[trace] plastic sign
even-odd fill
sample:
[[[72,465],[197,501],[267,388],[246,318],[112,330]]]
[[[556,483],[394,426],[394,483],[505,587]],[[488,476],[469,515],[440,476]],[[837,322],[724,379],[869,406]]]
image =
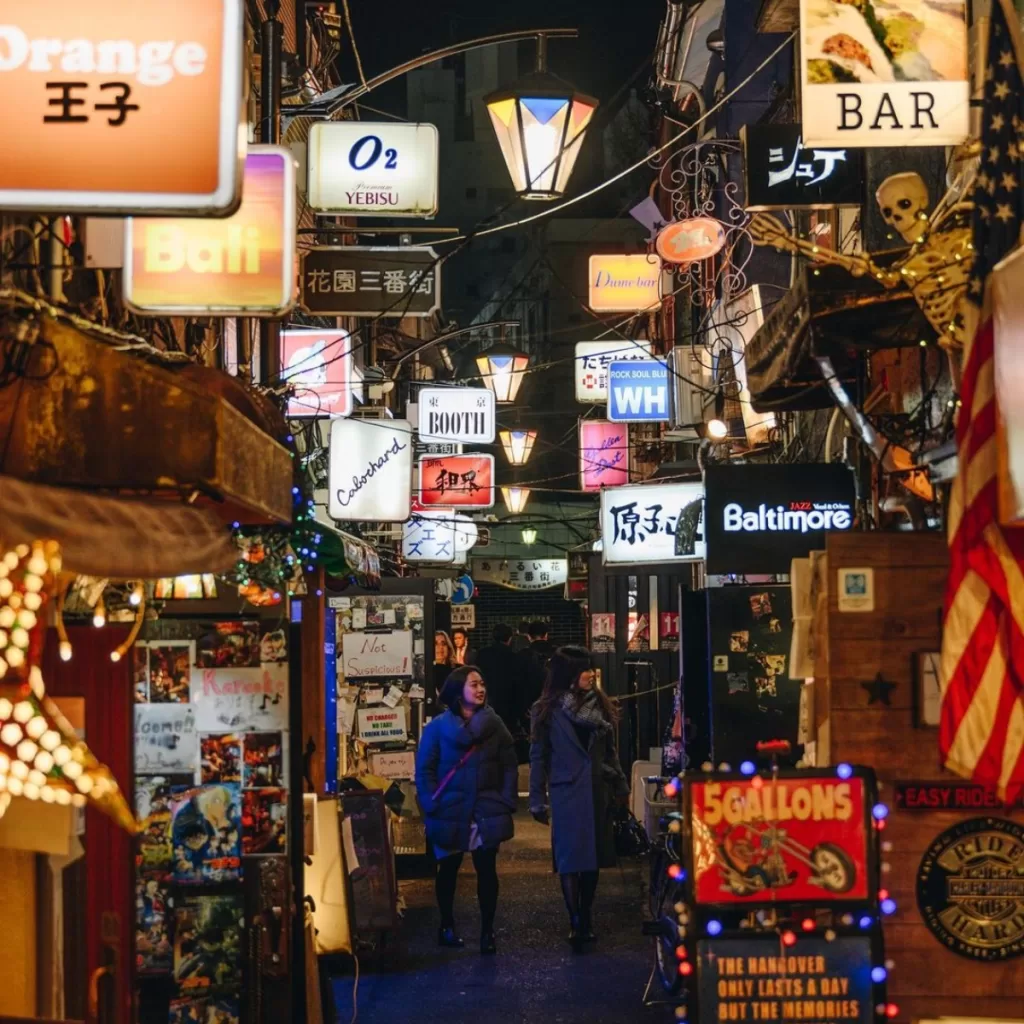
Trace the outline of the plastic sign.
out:
[[[604,487],[626,485],[629,481],[629,445],[628,426],[603,420],[584,420],[579,422],[580,474],[580,486],[583,491],[597,491]]]
[[[601,489],[601,506],[602,555],[605,564],[632,564],[693,561],[704,559],[706,551],[701,523],[704,488],[700,481],[638,485]]]
[[[421,512],[417,511],[403,524],[402,539],[402,557],[409,562],[452,563],[457,557],[454,528],[454,508],[447,508]]]
[[[246,158],[241,206],[228,218],[128,218],[125,223],[124,300],[131,309],[144,315],[221,315],[281,316],[295,304],[297,286],[294,262],[296,233],[295,164],[291,151],[277,146],[252,146]]]
[[[280,335],[282,354],[282,379],[295,389],[295,395],[289,400],[288,413],[289,417],[347,416],[351,414],[353,405],[352,357],[353,343],[348,332],[343,330],[292,330],[283,330]]]
[[[4,97],[4,155],[0,165],[0,208],[68,213],[171,214],[225,214],[237,205],[240,188],[245,133],[241,132],[244,28],[242,0],[179,0],[166,4],[121,0],[49,0],[34,2],[5,3],[0,26],[0,92]]]
[[[575,347],[575,396],[577,401],[583,403],[605,403],[608,398],[608,368],[613,361],[641,360],[650,358],[652,344],[648,341],[605,339],[607,340],[578,342]]]
[[[331,426],[328,475],[329,479],[328,514],[335,520],[403,523],[410,517],[412,492],[412,427],[406,420],[335,419]]]
[[[630,254],[612,255],[594,254],[589,259],[589,306],[593,312],[633,312],[653,310],[661,306],[661,265],[658,257],[645,254]]]
[[[671,386],[671,375],[668,366],[663,362],[653,359],[644,361],[612,362],[609,368],[609,385],[608,418],[614,422],[666,422],[670,420]]]
[[[724,247],[726,239],[723,225],[718,221],[709,217],[698,217],[676,222],[668,225],[659,232],[655,245],[657,252],[665,262],[676,264],[686,264],[709,258],[717,254]]]
[[[308,146],[308,202],[313,209],[322,212],[380,216],[433,217],[438,210],[439,133],[434,125],[418,123],[345,122],[317,122],[310,128]]]
[[[424,442],[449,441],[458,443],[481,444],[493,443],[495,436],[495,395],[489,388],[455,387],[421,388],[417,398],[419,438]]]
[[[509,559],[473,559],[473,578],[479,582],[493,583],[513,590],[538,590],[564,586],[568,579],[568,558],[510,560]]]
[[[853,4],[838,0],[800,0],[800,46],[802,118],[806,146],[893,147],[951,145],[962,143],[969,135],[970,96],[966,0],[953,0],[941,5],[920,4],[915,0],[893,0],[883,6],[875,2]]]
[[[494,486],[494,456],[489,454],[464,454],[420,459],[418,501],[425,507],[445,506],[459,508],[484,509],[493,507],[495,499]]]

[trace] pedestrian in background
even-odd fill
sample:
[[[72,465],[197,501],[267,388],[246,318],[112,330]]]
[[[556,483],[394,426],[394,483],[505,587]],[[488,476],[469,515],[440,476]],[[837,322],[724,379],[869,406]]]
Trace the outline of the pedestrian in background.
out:
[[[499,716],[486,703],[487,690],[476,666],[462,666],[451,672],[437,699],[448,709],[425,726],[416,754],[416,793],[425,818],[427,837],[438,863],[435,886],[441,921],[437,940],[444,947],[460,948],[465,944],[455,931],[454,904],[459,869],[465,853],[470,851],[476,873],[481,919],[480,951],[483,955],[496,953],[494,925],[499,889],[496,860],[500,844],[514,835],[513,814],[517,805],[517,767],[512,738]]]
[[[562,891],[570,919],[569,940],[576,951],[595,939],[591,914],[601,868],[614,866],[616,859],[613,827],[615,804],[628,801],[629,788],[615,750],[614,731],[619,711],[597,687],[590,651],[578,646],[559,647],[550,660],[543,694],[533,708],[530,759],[530,810],[535,819],[551,826],[554,869],[560,876]]]
[[[521,652],[529,648],[530,644],[530,639],[528,633],[529,623],[524,620],[519,623],[513,636],[511,644],[513,651],[517,653]]]
[[[494,626],[492,634],[493,642],[480,650],[474,660],[484,679],[487,688],[488,702],[514,736],[518,725],[517,718],[520,711],[518,693],[522,679],[521,663],[511,648],[513,629],[505,623],[499,623]]]

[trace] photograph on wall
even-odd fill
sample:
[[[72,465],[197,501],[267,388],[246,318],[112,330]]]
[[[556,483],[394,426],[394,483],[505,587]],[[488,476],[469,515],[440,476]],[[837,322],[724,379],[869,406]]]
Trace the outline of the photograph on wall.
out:
[[[172,818],[173,872],[175,881],[184,884],[199,884],[237,880],[241,874],[240,849],[241,828],[240,789],[231,783],[181,788],[174,793],[172,801]]]
[[[591,613],[591,630],[590,647],[596,653],[615,653],[615,613]]]
[[[239,1002],[235,997],[226,996],[217,998],[203,999],[193,998],[175,999],[170,1002],[169,1024],[240,1024]]]
[[[277,787],[283,785],[283,738],[281,732],[247,733],[244,737],[243,753],[244,759],[244,776],[243,780],[245,788],[264,787]]]
[[[275,630],[264,632],[261,637],[260,646],[260,657],[261,663],[282,663],[288,660],[287,635],[285,628],[280,628]]]
[[[135,776],[135,806],[136,816],[141,825],[137,840],[137,865],[142,872],[170,871],[174,861],[171,835],[172,797],[175,789],[190,786],[194,781],[193,775],[185,773],[160,776]]]
[[[260,623],[254,619],[213,623],[196,642],[196,667],[209,669],[224,668],[258,667],[261,663]]]
[[[242,783],[242,759],[241,736],[233,733],[203,735],[200,739],[201,769],[201,780],[203,784],[216,783]]]
[[[164,641],[149,645],[149,700],[153,703],[188,703],[190,699],[190,685],[192,664],[194,657],[194,645],[188,641]]]
[[[242,815],[242,855],[280,854],[286,852],[287,812],[287,791],[280,788],[266,788],[243,791]]]
[[[168,578],[159,578],[154,585],[154,599],[159,600],[212,600],[218,597],[216,578],[213,574],[194,574]]]
[[[203,895],[183,896],[176,904],[174,948],[174,977],[180,993],[199,995],[204,993],[229,992],[241,983],[241,947],[243,928],[243,905],[241,895]]]
[[[173,964],[173,948],[171,942],[171,916],[173,912],[173,902],[166,879],[163,875],[141,874],[136,877],[135,907],[136,911],[136,971],[141,975],[170,974]]]
[[[149,670],[148,645],[139,643],[134,645],[131,650],[132,665],[133,694],[135,703],[145,703],[149,701]]]

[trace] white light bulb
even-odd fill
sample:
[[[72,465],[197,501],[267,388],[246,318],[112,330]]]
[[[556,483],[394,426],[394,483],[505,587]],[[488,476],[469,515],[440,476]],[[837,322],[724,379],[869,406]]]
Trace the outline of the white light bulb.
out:
[[[45,751],[40,751],[36,756],[34,763],[36,768],[45,775],[49,773],[54,767],[53,755]]]
[[[720,440],[725,439],[728,435],[728,425],[721,419],[716,417],[707,422],[707,433],[709,437],[715,440]]]
[[[110,658],[111,662],[116,663],[120,661],[122,656],[119,650],[116,649],[110,652]]]
[[[42,578],[32,573],[26,573],[24,579],[24,586],[26,590],[31,593],[37,593],[42,590],[43,584]]]
[[[40,553],[35,553],[27,564],[27,570],[39,575],[45,575],[47,568],[47,563],[44,557]]]
[[[0,658],[0,679],[2,679],[6,674],[8,666],[6,661],[2,658]]]
[[[15,546],[14,553],[19,560],[27,557],[30,553],[31,549],[29,545],[25,543],[22,543]]]
[[[0,629],[0,651],[7,647],[9,640],[8,634],[2,629]]]
[[[7,629],[14,625],[15,617],[14,610],[8,606],[4,606],[0,611],[0,627]],[[10,587],[10,580],[0,580],[0,599],[8,597],[9,591],[7,595],[3,593],[3,586],[6,582]]]
[[[33,612],[35,612],[39,610],[42,604],[42,596],[38,593],[27,593],[24,597],[24,604],[25,608]]]
[[[5,577],[6,578],[0,579],[0,599],[7,599],[13,593],[13,585],[10,579]]]
[[[35,716],[26,723],[25,732],[31,739],[38,740],[47,729],[47,724],[45,719],[40,715]]]
[[[44,750],[53,751],[59,745],[61,737],[59,733],[51,729],[47,729],[38,740],[39,744]]]
[[[0,730],[0,741],[9,747],[15,747],[19,743],[23,736],[21,728],[13,722],[7,722]]]
[[[104,613],[97,611],[94,615],[92,620],[94,627],[101,628],[105,626],[106,622],[106,618]]]
[[[29,774],[29,768],[24,762],[16,760],[11,764],[10,775],[22,781],[28,778]]]
[[[48,803],[54,803],[56,796],[54,789],[49,786],[43,786],[40,792],[40,796],[43,802]]]
[[[31,769],[27,780],[37,786],[42,786],[46,784],[46,779],[44,774],[37,769]]]
[[[9,647],[6,652],[8,664],[13,668],[18,668],[24,663],[25,657],[24,652],[20,649],[16,647]]]
[[[19,743],[16,751],[18,758],[26,763],[32,762],[38,750],[37,745],[31,740],[26,738]]]
[[[0,719],[6,720],[6,719],[10,718],[13,712],[13,704],[6,698],[0,698]]]
[[[20,701],[14,706],[13,717],[16,722],[25,723],[34,716],[35,711],[32,704],[28,701]]]
[[[7,551],[4,556],[3,560],[8,569],[12,570],[17,567],[19,560],[18,555],[13,551]]]
[[[92,791],[94,783],[92,777],[87,774],[82,774],[75,782],[77,789],[84,794],[88,794]]]
[[[59,645],[59,655],[61,659],[66,662],[71,660],[72,656],[72,644],[68,641],[61,641]]]
[[[38,621],[36,614],[25,606],[18,614],[18,624],[28,630],[33,629]]]
[[[15,796],[21,796],[23,789],[23,785],[22,781],[15,777],[9,777],[8,779],[7,788],[9,793]]]
[[[74,760],[69,760],[62,768],[63,774],[69,779],[73,781],[81,777],[83,769],[81,764]]]
[[[58,787],[55,791],[55,796],[57,804],[65,807],[71,803],[71,794],[66,790]]]
[[[40,790],[36,784],[30,782],[26,782],[23,787],[22,796],[31,800],[35,800],[39,798]]]
[[[20,626],[16,626],[11,632],[10,637],[11,641],[16,647],[24,649],[29,646],[29,636],[28,631]]]
[[[54,760],[57,766],[62,767],[68,763],[71,759],[71,752],[69,748],[63,744],[59,744],[53,751]]]
[[[77,793],[71,795],[71,802],[74,807],[81,808],[85,806],[87,801],[84,795]]]

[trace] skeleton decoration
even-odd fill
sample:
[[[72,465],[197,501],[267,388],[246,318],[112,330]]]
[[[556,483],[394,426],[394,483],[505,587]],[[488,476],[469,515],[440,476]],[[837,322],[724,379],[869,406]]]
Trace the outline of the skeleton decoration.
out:
[[[972,202],[960,200],[967,192],[969,175],[957,180],[930,215],[928,190],[922,178],[913,171],[886,177],[876,192],[876,200],[883,218],[910,246],[907,254],[885,267],[878,265],[870,254],[845,254],[826,249],[790,234],[778,219],[766,214],[756,214],[748,228],[756,245],[772,245],[781,250],[804,255],[818,262],[844,267],[854,278],[870,274],[886,289],[907,288],[945,347],[963,347],[965,322],[961,312],[974,256],[971,234]]]

